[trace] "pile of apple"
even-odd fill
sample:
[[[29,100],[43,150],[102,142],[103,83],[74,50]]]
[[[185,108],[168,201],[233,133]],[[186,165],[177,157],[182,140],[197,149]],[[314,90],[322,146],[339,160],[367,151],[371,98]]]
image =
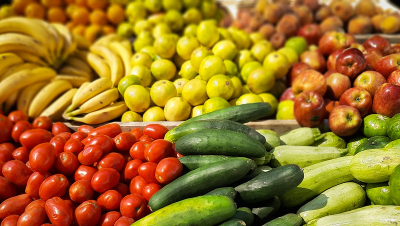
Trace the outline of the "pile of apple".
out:
[[[357,43],[352,35],[334,31],[324,34],[319,41],[319,48],[302,53],[300,62],[294,64],[286,78],[288,85],[292,85],[281,96],[280,101],[289,100],[294,101],[294,117],[301,126],[312,127],[319,126],[327,117],[331,131],[340,136],[349,136],[355,134],[360,127],[364,117],[370,114],[375,113],[391,117],[400,112],[400,45],[392,45],[383,37],[376,35],[368,39],[362,44]]]

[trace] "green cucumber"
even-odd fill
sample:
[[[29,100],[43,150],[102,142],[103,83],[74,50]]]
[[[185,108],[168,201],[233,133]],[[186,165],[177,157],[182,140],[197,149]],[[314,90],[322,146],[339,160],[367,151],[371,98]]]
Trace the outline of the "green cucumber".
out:
[[[269,199],[275,196],[280,195],[298,186],[302,181],[304,177],[303,171],[299,166],[292,164],[274,168],[266,172],[261,173],[251,180],[235,187],[235,189],[238,193],[237,192],[237,197],[241,201],[247,203],[253,203],[258,202]]]
[[[232,199],[235,199],[237,193],[236,190],[232,187],[219,187],[205,194],[206,195],[221,195],[226,196]]]
[[[262,221],[263,222],[265,223],[267,218],[268,218],[278,211],[281,205],[279,198],[276,196],[272,198],[261,202],[260,202],[249,204],[248,207],[251,208],[252,212],[254,215],[254,223],[257,225],[261,225]]]
[[[318,140],[313,143],[312,146],[327,147],[333,147],[341,149],[345,149],[347,145],[345,140],[338,136],[332,132],[325,132],[327,133],[323,133]]]
[[[303,219],[299,216],[297,214],[289,213],[285,215],[284,215],[266,223],[262,226],[298,226],[302,225],[303,221]]]
[[[185,199],[171,204],[160,209],[134,222],[131,226],[146,226],[153,225],[162,226],[181,225],[204,226],[212,226],[220,223],[232,217],[236,212],[236,205],[233,200],[225,196],[207,196],[206,195]]]
[[[246,207],[239,207],[234,215],[229,219],[238,219],[244,221],[246,226],[251,226],[254,222],[254,215],[251,210],[250,208]]]
[[[262,129],[258,130],[255,130],[261,134],[265,137],[266,141],[264,145],[265,146],[267,151],[271,151],[274,148],[282,144],[281,143],[281,142],[278,134],[274,131],[266,129]]]
[[[393,140],[400,139],[400,113],[399,113],[395,115],[387,122],[387,133],[391,140]]]
[[[388,143],[385,147],[386,148],[400,148],[400,139],[396,139],[398,140],[394,140]]]
[[[302,206],[297,212],[303,219],[307,223],[313,220],[329,215],[337,214],[349,211],[363,206],[366,200],[366,195],[364,189],[359,185],[353,182],[348,182],[341,184],[337,185],[323,192],[319,195],[313,199]]]
[[[225,223],[220,224],[220,226],[246,226],[246,224],[243,220],[237,219],[232,219],[230,220],[223,222]]]
[[[347,148],[349,151],[348,155],[355,155],[355,150],[356,150],[358,146],[367,141],[368,138],[362,135],[358,135],[360,136],[356,136],[352,138],[351,138],[347,144]]]
[[[177,159],[182,163],[185,172],[191,171],[208,164],[217,162],[229,159],[230,158],[235,158],[230,156],[216,155],[186,155],[188,156],[183,156]]]
[[[399,165],[395,167],[390,177],[389,184],[390,191],[393,202],[397,205],[400,205],[400,165]]]
[[[390,190],[389,186],[387,182],[384,182],[380,183],[368,183],[366,186],[366,192],[367,196],[371,201],[373,203],[376,205],[395,205],[395,204],[392,199]]]
[[[356,149],[354,153],[355,154],[359,153],[359,152],[371,149],[376,149],[383,148],[391,141],[389,137],[383,136],[374,136],[369,138],[365,141],[365,142],[359,145]]]
[[[250,158],[254,160],[257,165],[258,166],[268,164],[272,158],[273,154],[269,152],[265,151],[265,155],[263,157],[257,158]]]
[[[187,134],[205,129],[224,129],[242,133],[246,134],[254,138],[260,142],[260,143],[264,144],[266,141],[265,137],[259,133],[255,130],[247,126],[240,123],[229,120],[213,119],[209,120],[195,121],[190,123],[186,123],[178,126],[168,131],[165,135],[164,139],[174,143],[180,138]]]
[[[331,159],[338,158],[344,156],[348,153],[347,149],[340,149],[333,147],[325,147],[303,146],[293,146],[284,145],[276,147],[273,151],[273,157],[270,162],[271,167],[278,167],[284,165],[291,164],[295,164],[303,168],[311,165]]]
[[[294,129],[285,133],[280,136],[281,144],[285,145],[300,146],[308,146],[314,143],[317,139],[318,138],[320,138],[321,134],[320,130],[317,128],[302,127],[300,128]]]
[[[259,158],[265,156],[266,150],[262,144],[251,136],[241,133],[223,129],[203,129],[203,130],[194,132],[186,135],[177,140],[175,144],[175,148],[177,152],[183,155],[217,155],[238,156],[252,158]]]
[[[218,162],[205,165],[195,170],[189,172],[179,177],[163,187],[151,197],[148,203],[151,210],[155,211],[175,202],[188,198],[205,194],[217,188],[226,186],[240,179],[250,172],[252,172],[256,167],[254,161],[250,159],[241,157],[237,157]]]

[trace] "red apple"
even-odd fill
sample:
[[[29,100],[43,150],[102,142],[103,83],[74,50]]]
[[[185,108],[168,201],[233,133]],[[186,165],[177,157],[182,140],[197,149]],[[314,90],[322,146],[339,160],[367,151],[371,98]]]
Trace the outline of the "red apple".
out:
[[[355,39],[353,35],[346,34],[342,32],[334,31],[329,31],[331,32],[326,32],[320,39],[318,45],[320,50],[323,55],[327,56],[333,53],[335,50],[348,48],[351,44],[356,42]]]
[[[323,75],[319,72],[315,70],[311,69],[302,72],[295,78],[292,84],[292,87],[294,95],[296,96],[302,92],[305,91],[314,91],[318,93],[322,96],[324,96],[326,92],[327,87],[326,80]]]
[[[391,54],[381,58],[375,65],[374,69],[380,73],[387,79],[392,72],[396,70],[400,69],[400,54]]]
[[[361,44],[357,43],[353,43],[348,47],[351,48],[356,48],[362,52],[363,54],[366,50],[365,47]]]
[[[375,94],[375,93],[379,86],[380,86],[385,83],[386,83],[386,79],[378,72],[374,71],[365,71],[358,76],[357,76],[353,84],[354,87],[358,87],[364,89],[370,93],[373,98]]]
[[[325,104],[326,116],[325,118],[329,118],[329,114],[332,112],[333,108],[339,105],[340,105],[339,101],[331,100],[329,98],[325,98],[324,100]]]
[[[326,80],[327,86],[327,90],[325,96],[333,100],[338,100],[345,91],[351,88],[351,82],[348,76],[344,75],[340,73],[332,73]]]
[[[327,79],[331,74],[336,73],[338,72],[334,69],[330,69],[332,70],[329,70],[324,73],[324,77]]]
[[[355,48],[350,48],[346,49],[341,53],[337,59],[336,64],[336,71],[343,74],[347,76],[351,79],[355,78],[358,75],[365,70],[367,63],[362,52],[359,49]]]
[[[295,100],[295,96],[291,87],[288,88],[284,91],[280,97],[279,102],[285,101],[286,100],[290,100],[294,101]]]
[[[367,62],[367,67],[370,66],[370,68],[374,69],[377,62],[382,58],[382,54],[377,50],[372,48],[368,48],[370,49],[367,49],[363,52],[364,56]]]
[[[393,71],[389,76],[387,80],[387,84],[388,83],[396,85],[400,85],[400,69]]]
[[[400,86],[398,86],[393,84],[385,83],[380,86],[376,92],[373,101],[372,109],[375,113],[384,115],[389,117],[393,117],[395,114],[400,113]]]
[[[390,54],[391,52],[391,54],[396,53],[400,53],[400,45],[396,44],[397,45],[392,46]]]
[[[332,132],[339,136],[349,136],[353,135],[357,132],[360,127],[362,123],[362,118],[360,114],[357,109],[351,106],[345,105],[340,105],[333,108],[332,111],[329,116],[328,123],[330,128]]]
[[[326,71],[326,61],[324,57],[321,53],[320,51],[316,50],[310,51],[312,50],[308,50],[304,52],[303,52],[300,57],[300,61],[309,65],[310,65],[311,68],[320,72],[323,73]]]
[[[346,42],[346,46],[348,46],[344,48],[346,48],[350,46],[351,46],[351,44],[357,43],[355,36],[351,34],[347,33],[345,33]]]
[[[339,50],[335,50],[333,53],[332,52],[329,56],[327,60],[327,69],[330,70],[335,69],[336,67],[336,61],[339,55],[342,53],[343,49],[337,49]]]
[[[364,89],[362,88],[356,87],[352,87],[344,92],[341,96],[339,100],[340,104],[344,105],[348,105],[356,108],[359,112],[362,117],[365,117],[368,113],[372,105],[372,97],[370,93]]]
[[[318,42],[322,35],[322,31],[319,25],[315,23],[310,23],[312,24],[306,24],[301,27],[300,28],[297,32],[297,36],[301,36],[305,38],[308,44],[309,45],[313,45],[311,44],[318,45]]]
[[[286,75],[288,75],[286,81],[288,86],[291,86],[292,82],[296,76],[297,77],[302,71],[309,69],[311,69],[310,65],[307,64],[302,62],[295,62],[290,69],[289,73]]]
[[[374,35],[366,40],[363,44],[363,46],[367,49],[371,48],[375,49],[384,55],[390,54],[391,49],[391,45],[388,40],[379,35]]]
[[[295,100],[294,105],[294,115],[296,119],[300,126],[307,127],[315,127],[319,125],[324,120],[325,110],[324,100],[321,95],[313,91],[305,91],[298,95]]]

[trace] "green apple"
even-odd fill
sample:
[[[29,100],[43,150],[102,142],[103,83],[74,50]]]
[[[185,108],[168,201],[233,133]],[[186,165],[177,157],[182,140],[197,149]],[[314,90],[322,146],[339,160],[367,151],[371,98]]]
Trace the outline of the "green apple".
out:
[[[298,56],[296,51],[292,48],[287,47],[283,47],[278,50],[278,52],[283,53],[286,57],[291,65],[293,65],[293,64],[298,62],[299,60],[299,56]]]
[[[286,40],[284,48],[285,47],[293,48],[297,53],[299,57],[308,47],[308,44],[306,40],[302,37],[298,36],[294,36]]]
[[[283,53],[275,51],[267,55],[265,59],[264,58],[263,66],[267,69],[272,70],[276,79],[280,79],[284,77],[285,77],[291,66],[288,59],[287,58]]]

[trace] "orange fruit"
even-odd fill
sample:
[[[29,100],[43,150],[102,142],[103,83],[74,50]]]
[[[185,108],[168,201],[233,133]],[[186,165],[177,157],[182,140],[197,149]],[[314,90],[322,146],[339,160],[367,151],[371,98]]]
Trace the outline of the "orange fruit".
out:
[[[83,37],[84,37],[85,33],[86,27],[85,25],[81,25],[81,24],[76,26],[72,29],[72,33],[75,34],[79,35]]]
[[[108,4],[108,0],[87,0],[87,4],[90,8],[94,10],[95,9],[104,9],[106,8]]]
[[[87,8],[83,7],[76,7],[78,8],[74,9],[71,15],[71,20],[76,24],[87,24],[89,21],[89,16],[90,14]]]
[[[78,25],[72,22],[68,22],[66,25],[67,28],[71,31]]]
[[[84,34],[84,37],[91,42],[93,42],[102,35],[102,30],[100,26],[96,25],[91,25],[87,27]]]
[[[72,14],[75,10],[76,8],[77,10],[78,6],[74,4],[70,4],[66,6],[65,11],[68,17],[71,18]]]
[[[48,9],[47,14],[47,20],[50,22],[54,22],[65,23],[67,18],[65,11],[62,8],[58,7],[52,7]]]
[[[92,24],[96,24],[97,25],[102,26],[107,24],[107,17],[105,12],[101,10],[97,9],[95,10],[94,10],[90,13],[90,17],[89,19]]]
[[[85,0],[74,0],[75,4],[79,6],[86,7],[87,5],[87,1]]]
[[[59,7],[63,5],[63,1],[61,0],[43,0],[39,1],[42,2],[40,3],[46,7]]]
[[[26,6],[31,3],[35,2],[35,0],[13,0],[11,5],[13,9],[15,12],[16,13],[21,15],[24,14]]]
[[[27,5],[24,12],[26,17],[29,18],[36,18],[43,19],[45,16],[45,9],[41,4],[34,2]]]
[[[115,27],[108,25],[104,26],[102,28],[102,33],[103,35],[112,34],[116,32]]]
[[[107,12],[107,17],[110,22],[115,25],[117,25],[125,20],[125,13],[124,9],[121,5],[117,4],[112,4],[112,5],[108,7]]]

